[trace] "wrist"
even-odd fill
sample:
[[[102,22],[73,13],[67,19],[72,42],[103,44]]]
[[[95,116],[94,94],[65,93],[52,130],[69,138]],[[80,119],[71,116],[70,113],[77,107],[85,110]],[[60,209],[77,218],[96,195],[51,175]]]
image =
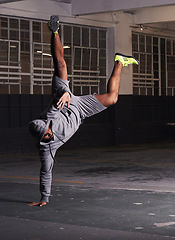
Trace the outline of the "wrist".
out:
[[[71,97],[71,93],[69,92],[65,92],[68,94],[69,94],[70,98]]]

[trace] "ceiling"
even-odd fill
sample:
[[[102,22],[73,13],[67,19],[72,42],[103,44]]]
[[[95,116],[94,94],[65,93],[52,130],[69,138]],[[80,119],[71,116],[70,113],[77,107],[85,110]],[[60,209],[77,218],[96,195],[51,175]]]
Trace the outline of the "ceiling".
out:
[[[159,24],[162,28],[167,29],[175,30],[175,14],[174,16],[175,4],[174,6],[170,6],[158,7],[157,9],[153,7],[149,8],[143,8],[135,11],[134,13],[133,10],[127,10],[138,17],[136,22],[139,24],[145,24],[150,26],[151,27],[157,27],[158,22]],[[78,6],[81,5],[80,3],[86,2],[85,7],[89,8],[88,7],[89,3],[95,0],[47,0],[48,1],[68,3],[69,4],[71,3],[77,6],[77,8],[79,7],[84,7],[82,6]],[[11,3],[13,3],[23,1],[31,1],[29,0],[0,0],[0,4]],[[96,0],[92,8],[93,9],[94,9],[96,5],[97,10],[101,6],[100,1],[102,4],[103,0]],[[116,1],[116,2],[121,0],[109,0],[109,2]],[[107,9],[109,4],[105,3],[105,5]],[[130,0],[122,0],[125,2],[129,1],[130,3]],[[100,11],[96,13],[100,13]],[[136,0],[131,0],[134,1]]]
[[[51,0],[54,1],[59,2],[70,3],[73,1],[71,0]]]
[[[8,3],[13,2],[17,2],[22,0],[0,0],[0,4]]]
[[[0,0],[0,4],[14,2],[18,2],[23,0]],[[51,0],[57,2],[71,3],[73,1],[71,0]]]

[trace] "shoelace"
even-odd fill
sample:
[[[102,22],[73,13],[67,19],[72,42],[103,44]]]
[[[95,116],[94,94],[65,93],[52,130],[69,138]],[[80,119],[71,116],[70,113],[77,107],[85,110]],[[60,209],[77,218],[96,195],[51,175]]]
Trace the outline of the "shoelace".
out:
[[[50,143],[49,144],[49,149],[51,156],[55,163],[56,162],[58,161],[54,158],[54,157],[52,153]]]
[[[55,163],[56,161],[57,163],[57,161],[53,155],[52,152],[51,147],[49,142],[49,149],[51,156]],[[53,135],[55,135],[58,139],[59,140],[64,144],[65,142],[62,140],[52,131]]]

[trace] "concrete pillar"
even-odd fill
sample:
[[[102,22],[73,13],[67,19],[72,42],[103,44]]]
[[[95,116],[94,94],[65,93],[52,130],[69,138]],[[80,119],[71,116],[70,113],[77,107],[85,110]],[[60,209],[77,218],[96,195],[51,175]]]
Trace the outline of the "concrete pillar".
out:
[[[113,19],[116,24],[114,28],[115,48],[115,52],[123,53],[124,54],[128,55],[132,55],[132,38],[130,26],[131,26],[133,22],[133,18],[131,14],[120,12],[115,12],[117,13],[113,13]],[[120,90],[119,94],[125,94],[130,95],[128,94],[133,94],[132,71],[132,66],[128,66],[128,67],[123,68],[122,73]]]

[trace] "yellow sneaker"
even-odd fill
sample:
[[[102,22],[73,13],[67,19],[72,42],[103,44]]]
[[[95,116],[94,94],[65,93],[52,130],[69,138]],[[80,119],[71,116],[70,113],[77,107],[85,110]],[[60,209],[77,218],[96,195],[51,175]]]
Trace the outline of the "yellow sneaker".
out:
[[[140,63],[137,59],[132,56],[127,56],[123,54],[117,53],[115,55],[114,61],[119,61],[121,62],[123,66],[128,66],[130,64],[134,64],[139,65]]]

